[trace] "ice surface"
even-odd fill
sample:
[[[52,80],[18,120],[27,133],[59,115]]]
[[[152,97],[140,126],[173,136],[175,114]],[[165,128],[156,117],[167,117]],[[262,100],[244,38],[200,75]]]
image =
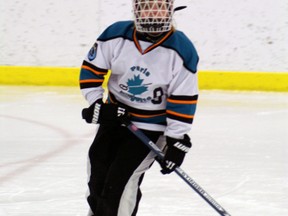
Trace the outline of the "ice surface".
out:
[[[95,131],[95,126],[86,124],[80,117],[81,110],[86,104],[77,88],[57,87],[32,87],[0,86],[0,143],[0,216],[7,216],[81,216],[86,215],[88,207],[85,200],[86,186],[86,164],[87,152]],[[200,93],[199,105],[191,134],[193,147],[187,156],[182,168],[218,202],[230,213],[234,216],[255,216],[288,215],[288,126],[288,93],[282,93],[238,92],[216,91],[204,91]],[[192,216],[213,216],[219,215],[198,195],[175,174],[164,176],[159,172],[159,167],[156,163],[147,173],[142,186],[143,196],[138,216]]]

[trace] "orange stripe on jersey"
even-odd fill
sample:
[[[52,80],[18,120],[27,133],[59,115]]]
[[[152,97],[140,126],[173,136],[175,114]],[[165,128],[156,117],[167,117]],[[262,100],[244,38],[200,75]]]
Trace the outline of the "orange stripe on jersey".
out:
[[[177,100],[169,99],[168,97],[167,101],[171,103],[178,104],[197,104],[197,100],[188,101],[184,100]]]
[[[133,39],[135,44],[137,48],[141,54],[145,54],[151,50],[158,46],[166,40],[173,32],[173,30],[170,30],[161,40],[154,44],[153,44],[150,46],[143,52],[141,47],[136,36],[136,28],[133,33]]]
[[[194,115],[190,115],[178,113],[170,110],[166,110],[167,113],[172,115],[181,117],[185,118],[189,118],[190,119],[194,118]]]
[[[136,46],[140,53],[142,54],[142,50],[140,45],[137,39],[136,34],[136,30],[134,30],[133,39]]]
[[[83,64],[81,68],[86,69],[96,74],[97,75],[105,75],[108,73],[104,72],[100,72],[95,70],[88,66],[84,65]]]
[[[173,30],[169,30],[171,31],[168,33],[159,41],[146,49],[143,54],[147,53],[148,52],[154,48],[159,45],[163,42],[172,34]]]
[[[95,83],[99,82],[103,82],[104,78],[103,80],[96,79],[98,80],[94,79],[89,79],[85,80],[81,80],[78,82],[82,83],[86,83],[97,82]]]
[[[137,117],[144,118],[148,118],[160,116],[167,114],[165,113],[161,114],[149,115],[144,115],[132,113],[130,112],[131,115]]]

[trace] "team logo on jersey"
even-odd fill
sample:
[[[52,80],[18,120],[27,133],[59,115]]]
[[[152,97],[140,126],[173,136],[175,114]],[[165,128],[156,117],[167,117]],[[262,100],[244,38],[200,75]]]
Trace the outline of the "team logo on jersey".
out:
[[[98,44],[95,42],[93,46],[90,50],[88,54],[88,59],[91,61],[95,59],[96,57],[97,50]]]
[[[122,90],[120,93],[124,95],[130,99],[132,101],[136,101],[141,103],[145,103],[149,101],[151,101],[152,98],[150,96],[146,97],[140,96],[144,93],[148,91],[148,87],[153,83],[146,83],[145,81],[145,77],[146,77],[150,76],[150,72],[146,68],[142,68],[137,66],[134,66],[130,68],[131,72],[133,72],[134,73],[132,78],[128,78],[128,79],[125,84],[121,84],[119,85]],[[141,78],[141,76],[144,77],[144,78]]]
[[[148,85],[152,84],[150,83],[147,84],[143,83],[144,79],[142,79],[141,80],[140,75],[134,75],[134,77],[130,79],[129,78],[126,84],[128,85],[126,85],[120,84],[120,87],[124,90],[128,91],[130,93],[135,96],[136,95],[140,95],[145,92],[148,91]]]

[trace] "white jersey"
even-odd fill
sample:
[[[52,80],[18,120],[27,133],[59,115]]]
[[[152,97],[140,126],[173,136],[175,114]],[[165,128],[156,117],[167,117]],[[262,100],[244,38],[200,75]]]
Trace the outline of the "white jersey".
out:
[[[84,61],[81,69],[80,80],[80,86],[84,96],[90,104],[103,97],[103,90],[102,85],[104,77],[110,69],[111,73],[108,85],[108,96],[107,103],[116,103],[121,105],[128,109],[133,123],[139,128],[156,131],[163,131],[165,135],[176,138],[181,138],[190,131],[196,108],[198,93],[197,64],[199,59],[196,51],[192,43],[182,32],[173,30],[167,33],[160,41],[153,43],[141,38],[137,38],[137,34],[135,30],[133,21],[125,21],[115,23],[106,29],[100,36],[89,52]]]

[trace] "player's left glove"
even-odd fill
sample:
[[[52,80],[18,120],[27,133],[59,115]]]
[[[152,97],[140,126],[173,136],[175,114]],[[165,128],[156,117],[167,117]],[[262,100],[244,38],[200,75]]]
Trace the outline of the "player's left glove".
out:
[[[170,137],[167,136],[166,139],[167,144],[166,147],[166,152],[163,159],[159,161],[162,168],[161,172],[163,173],[161,174],[168,174],[172,172],[177,168],[175,167],[180,167],[184,160],[184,158],[186,154],[192,146],[192,144],[190,141],[190,137],[186,134],[185,134],[183,139],[177,139]]]

